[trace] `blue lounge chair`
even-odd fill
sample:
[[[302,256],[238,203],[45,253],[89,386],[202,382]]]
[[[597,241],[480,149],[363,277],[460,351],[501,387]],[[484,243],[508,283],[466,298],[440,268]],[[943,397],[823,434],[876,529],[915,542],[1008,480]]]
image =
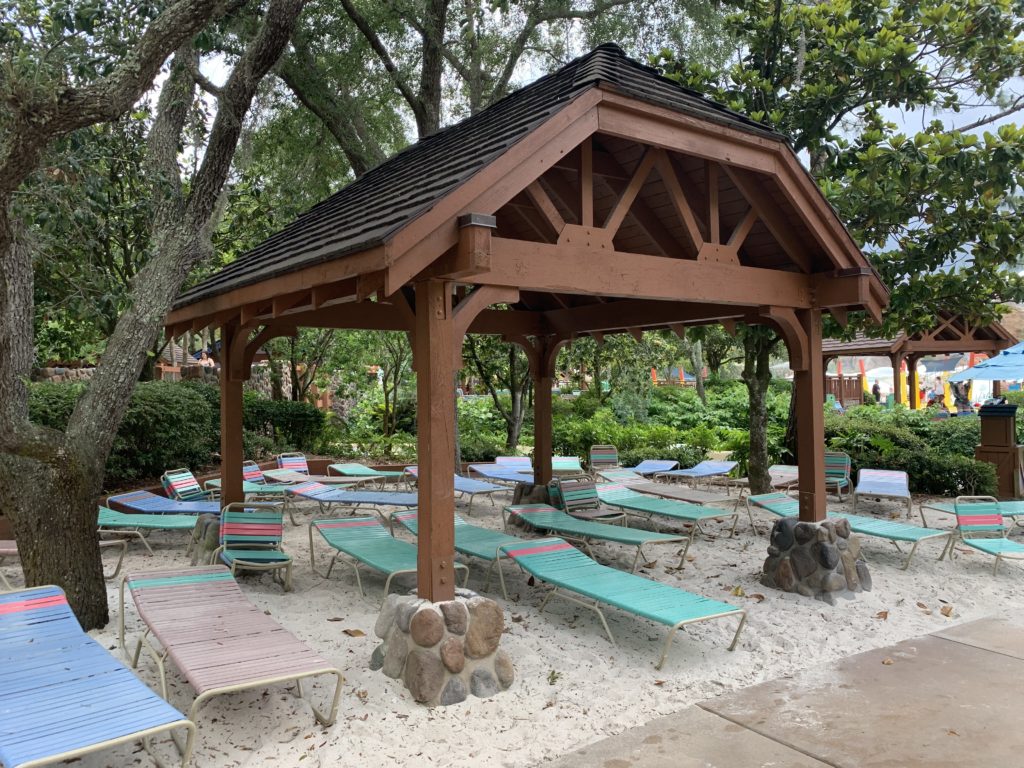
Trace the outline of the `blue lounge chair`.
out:
[[[853,510],[856,514],[859,497],[887,498],[899,500],[907,506],[907,518],[911,517],[913,509],[911,494],[909,488],[909,477],[907,473],[902,471],[871,469],[863,468],[858,471],[857,482],[852,494],[853,500]]]
[[[643,476],[652,477],[658,473],[672,470],[678,467],[679,462],[672,460],[645,460],[632,467],[627,467],[623,469],[629,469]]]
[[[461,497],[468,497],[469,501],[466,513],[471,514],[472,507],[475,496],[484,495],[490,498],[492,505],[496,505],[492,494],[507,491],[505,487],[490,483],[465,477],[454,474],[454,491]],[[410,479],[412,486],[418,482],[418,466],[414,465],[406,467],[405,472]]]
[[[195,515],[206,514],[220,515],[221,507],[219,501],[178,501],[146,491],[134,491],[108,497],[107,506],[132,514],[172,514],[176,515],[187,514]]]
[[[289,493],[294,497],[317,502],[321,513],[325,513],[333,506],[337,505],[354,509],[364,506],[378,507],[387,506],[414,507],[418,505],[418,497],[417,493],[401,492],[367,491],[353,491],[336,489],[313,481],[303,483],[299,483],[289,488]],[[288,513],[292,523],[296,525],[293,505],[288,505]]]
[[[712,478],[719,477],[726,477],[738,466],[738,462],[732,461],[719,461],[705,460],[692,467],[685,469],[676,469],[655,474],[655,479],[663,479],[672,481],[683,480],[695,483],[704,480],[709,485]]]
[[[181,765],[185,768],[191,758],[196,726],[154,692],[82,630],[59,587],[47,586],[0,594],[0,763],[9,768],[36,766],[69,760],[121,744],[140,741],[148,752],[151,737],[184,729],[186,733]]]

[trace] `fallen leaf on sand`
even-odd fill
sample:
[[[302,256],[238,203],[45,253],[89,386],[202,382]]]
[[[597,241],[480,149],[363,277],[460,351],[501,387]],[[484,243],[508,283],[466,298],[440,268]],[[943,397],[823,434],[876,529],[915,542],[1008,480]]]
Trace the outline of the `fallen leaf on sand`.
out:
[[[649,570],[655,568],[657,564],[658,560],[654,560],[649,562],[644,563],[641,567]]]
[[[759,593],[752,593],[747,596],[755,600],[759,603],[766,599],[766,595]]]
[[[929,606],[919,601],[916,604],[918,608],[925,610],[927,610]]]
[[[512,617],[512,621],[516,623],[521,623],[524,619],[523,615],[518,614],[513,614]]]
[[[731,591],[732,595],[739,597],[745,596],[746,594],[742,587],[737,585],[738,586],[733,587]]]
[[[874,618],[882,620],[887,620],[889,615],[888,610],[881,610],[875,614]]]
[[[950,729],[947,730],[947,735],[955,736],[959,736],[960,734],[954,730]]]
[[[351,637],[362,637],[366,635],[362,630],[356,629],[343,629],[343,633]]]
[[[339,622],[344,620],[344,618],[342,617],[331,617],[326,620],[329,622]]]
[[[881,663],[884,665],[892,665],[894,664],[894,660],[889,657],[884,658]]]
[[[654,685],[659,686],[661,686],[667,681],[663,680],[656,680],[655,682],[654,680]]]
[[[696,559],[694,555],[690,554],[689,553],[686,557],[687,562],[692,562]]]
[[[940,610],[941,614],[946,617],[950,617],[953,611],[953,605],[944,605]]]

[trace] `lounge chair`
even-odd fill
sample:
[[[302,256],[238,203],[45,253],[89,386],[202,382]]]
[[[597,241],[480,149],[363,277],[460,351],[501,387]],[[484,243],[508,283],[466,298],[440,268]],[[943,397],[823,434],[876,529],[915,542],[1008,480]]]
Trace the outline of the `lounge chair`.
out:
[[[672,470],[678,467],[679,462],[672,460],[643,460],[634,467],[624,468],[631,470],[640,475],[647,477],[652,477],[658,473]]]
[[[605,522],[624,521],[626,515],[620,511],[609,510],[603,506],[592,479],[584,475],[570,478],[553,478],[548,487],[549,495],[552,506],[562,509],[570,515],[579,519],[598,520]]]
[[[963,544],[995,557],[993,568],[993,576],[997,575],[999,565],[1002,559],[1024,560],[1024,544],[1007,538],[1007,527],[1000,511],[1000,504],[995,498],[986,496],[960,496],[955,501],[957,524],[957,533]],[[951,552],[956,547],[950,547]]]
[[[398,484],[404,480],[405,474],[403,470],[375,470],[361,463],[348,462],[350,463],[336,463],[328,466],[328,474],[335,474],[371,482],[377,482],[381,489],[389,481]]]
[[[517,520],[535,529],[550,532],[581,543],[592,557],[596,559],[590,545],[593,541],[606,541],[636,547],[636,552],[631,565],[631,572],[635,571],[642,555],[642,546],[653,543],[682,543],[688,541],[685,536],[661,533],[575,518],[563,511],[545,504],[528,504],[524,505],[510,505],[503,508],[503,521],[507,531],[509,518]],[[688,545],[683,551],[678,568],[682,567]]]
[[[795,465],[780,465],[776,464],[769,467],[768,471],[770,484],[772,488],[784,490],[789,490],[798,485],[799,479],[799,468]]]
[[[118,558],[113,571],[109,573],[104,573],[104,578],[108,580],[115,578],[120,573],[127,550],[127,541],[123,539],[100,541],[98,546],[102,549],[118,549]],[[17,542],[13,540],[0,540],[0,566],[6,558],[19,558]],[[15,589],[0,570],[0,582],[5,590]]]
[[[365,482],[372,482],[374,478],[358,477],[342,474],[331,475],[329,469],[327,475],[312,475],[309,470],[308,463],[303,453],[283,453],[275,457],[277,469],[267,470],[264,474],[276,482],[283,483],[298,483],[310,481],[332,485],[345,485],[358,486]]]
[[[1016,525],[1024,525],[1024,501],[1009,501],[1005,500],[997,502],[999,515],[1014,521]],[[955,502],[935,501],[937,502],[922,502],[919,506],[919,511],[923,524],[927,525],[924,514],[925,509],[956,516],[956,509]]]
[[[848,490],[851,485],[851,479],[852,463],[851,458],[848,454],[841,452],[824,452],[825,478],[825,492],[832,491],[836,493],[841,502],[844,490]]]
[[[492,505],[495,505],[493,494],[506,491],[505,487],[490,483],[465,477],[454,474],[454,491],[461,497],[468,497],[469,501],[466,513],[471,514],[472,507],[475,496],[484,495],[490,498]],[[413,486],[418,482],[418,466],[408,466],[405,470]]]
[[[738,466],[738,462],[732,461],[719,461],[705,460],[687,469],[676,469],[655,474],[655,479],[673,482],[681,480],[689,482],[696,486],[702,479],[710,489],[711,478],[725,478]]]
[[[721,493],[696,489],[683,484],[655,482],[628,469],[602,471],[598,473],[599,477],[605,481],[628,486],[632,489],[644,494],[700,505],[737,504],[739,500],[727,492]]]
[[[531,541],[504,547],[504,552],[529,574],[553,586],[540,607],[541,612],[553,596],[557,595],[596,612],[613,646],[614,640],[599,604],[605,604],[670,627],[669,633],[656,668],[662,667],[675,634],[680,627],[691,623],[738,615],[740,622],[728,650],[734,650],[746,618],[744,610],[649,579],[600,565],[562,539],[553,538]],[[570,592],[592,600],[592,604],[565,593]]]
[[[244,502],[225,506],[222,512],[220,524],[220,546],[213,554],[214,559],[218,559],[228,566],[233,577],[238,570],[271,571],[275,580],[281,581],[284,591],[292,591],[291,579],[292,557],[282,550],[283,528],[283,513],[279,504],[262,502]],[[283,581],[279,575],[280,570],[284,570]]]
[[[107,497],[107,505],[130,514],[189,514],[193,515],[208,514],[220,515],[221,507],[219,501],[196,501],[182,502],[145,491],[139,490]]]
[[[283,683],[295,683],[298,696],[302,696],[302,680],[323,675],[334,676],[336,684],[330,710],[325,714],[311,704],[315,717],[321,724],[330,725],[335,720],[343,679],[341,671],[316,653],[246,598],[227,568],[218,565],[197,568],[175,569],[125,575],[120,591],[119,643],[125,654],[125,590],[129,591],[145,629],[138,637],[132,658],[132,667],[137,666],[141,650],[145,648],[157,665],[162,693],[166,699],[168,691],[165,660],[170,657],[197,695],[189,711],[189,718],[194,724],[202,707],[215,696]]]
[[[592,445],[589,451],[589,456],[588,465],[591,473],[595,473],[600,470],[613,469],[620,466],[618,452],[616,446],[612,445]]]
[[[679,567],[684,567],[685,558],[702,522],[713,520],[731,520],[730,536],[734,535],[738,519],[738,514],[735,503],[731,511],[712,506],[705,506],[643,494],[628,486],[615,484],[603,484],[597,487],[598,496],[604,504],[624,510],[628,513],[650,519],[656,516],[689,524],[690,529]]]
[[[365,505],[374,507],[387,506],[414,507],[419,505],[417,493],[401,492],[367,491],[355,491],[335,489],[313,481],[292,486],[289,490],[291,496],[317,502],[321,513],[326,513],[334,504],[355,509]],[[297,525],[294,515],[293,505],[288,505],[288,512],[292,523]]]
[[[328,579],[338,557],[343,554],[350,557],[360,593],[365,596],[361,581],[359,566],[363,565],[387,575],[384,588],[385,595],[389,592],[391,583],[396,576],[417,573],[417,547],[409,542],[394,538],[376,517],[352,517],[340,520],[336,519],[312,520],[309,525],[310,558],[311,566],[315,572],[313,533],[315,529],[335,551],[324,577]],[[453,567],[464,571],[468,581],[468,567],[456,562]]]
[[[454,547],[456,551],[468,557],[475,557],[490,563],[487,572],[483,588],[485,592],[489,587],[491,578],[495,568],[500,567],[499,560],[504,554],[500,547],[521,542],[520,538],[471,524],[456,514],[454,518]],[[414,536],[418,536],[418,511],[413,510],[396,513],[391,519],[396,520]],[[507,593],[504,598],[508,599]]]
[[[943,560],[952,542],[952,532],[928,528],[900,522],[842,513],[829,513],[828,517],[834,519],[846,519],[849,523],[852,531],[860,535],[881,538],[889,541],[901,552],[898,542],[908,542],[913,544],[901,569],[907,570],[920,542],[931,539],[945,538],[946,543],[938,559]],[[751,505],[781,517],[796,517],[799,513],[799,506],[796,500],[784,493],[772,493],[747,497],[747,509],[752,528],[754,526]]]
[[[148,514],[125,514],[100,506],[98,512],[97,528],[100,534],[114,535],[136,539],[142,543],[150,555],[154,554],[143,531],[163,530],[192,532],[198,519],[198,515]],[[189,547],[191,547],[191,536]]]
[[[526,469],[494,463],[489,464],[470,464],[468,468],[470,472],[495,482],[508,484],[513,486],[518,483],[533,483],[535,478],[532,466]]]
[[[581,475],[586,473],[578,456],[552,456],[552,474],[558,476]]]
[[[0,762],[8,768],[37,766],[71,760],[121,744],[140,741],[149,753],[151,737],[183,728],[186,733],[181,764],[183,768],[189,764],[195,735],[195,725],[152,691],[125,666],[82,630],[67,602],[64,592],[54,585],[0,594]]]
[[[160,479],[163,487],[168,498],[178,501],[190,502],[215,500],[219,498],[219,491],[203,489],[191,471],[186,468],[179,468],[164,472]]]
[[[275,483],[269,482],[258,464],[253,461],[246,461],[242,463],[243,481],[243,492],[246,498],[250,499],[287,497],[288,489],[292,483],[285,482]],[[206,490],[215,490],[219,493],[222,486],[222,478],[213,478],[204,483]]]
[[[863,468],[858,471],[857,482],[852,494],[853,502],[853,510],[856,514],[859,497],[863,496],[867,497],[897,499],[906,504],[908,519],[912,514],[913,508],[911,494],[909,488],[909,478],[906,472],[901,471],[870,469]]]

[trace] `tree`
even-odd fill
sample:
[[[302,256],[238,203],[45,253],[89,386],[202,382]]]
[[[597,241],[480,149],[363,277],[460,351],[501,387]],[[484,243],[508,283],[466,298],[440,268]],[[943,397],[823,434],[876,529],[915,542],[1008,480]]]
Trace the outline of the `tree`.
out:
[[[197,82],[202,82],[193,37],[225,7],[218,3],[178,0],[153,19],[139,19],[138,8],[110,9],[98,2],[53,25],[34,7],[21,10],[29,16],[3,28],[8,39],[29,27],[38,33],[24,36],[5,61],[3,120],[9,128],[0,147],[0,505],[11,518],[28,584],[55,583],[63,586],[79,619],[86,629],[103,625],[107,620],[106,597],[95,531],[95,502],[102,488],[104,466],[136,380],[167,311],[191,267],[209,254],[209,224],[228,173],[246,113],[260,81],[281,54],[303,5],[301,0],[271,0],[223,87],[210,87],[218,106],[196,172],[183,182],[177,154]],[[133,280],[127,308],[120,316],[89,386],[77,404],[63,433],[29,423],[26,382],[32,361],[32,245],[25,222],[11,218],[10,196],[34,170],[47,147],[63,134],[122,115],[142,96],[171,50],[175,52],[170,74],[161,89],[156,117],[147,137],[147,165],[152,203],[152,254]],[[35,502],[40,496],[50,501],[43,509]],[[149,22],[136,36],[133,25]]]
[[[498,337],[489,336],[467,335],[465,345],[468,357],[492,399],[495,409],[501,415],[506,427],[506,449],[513,454],[517,450],[526,414],[527,398],[532,382],[528,361],[522,349],[517,345],[501,341]]]
[[[1024,95],[1012,93],[1013,80],[1024,68],[1024,19],[1015,3],[967,0],[957,5],[899,0],[881,5],[873,0],[833,0],[812,4],[776,0],[744,0],[725,25],[739,52],[735,61],[721,72],[662,53],[667,74],[788,135],[796,151],[807,153],[811,172],[893,292],[883,328],[871,332],[917,331],[929,328],[940,309],[961,313],[970,320],[986,322],[998,315],[998,302],[1024,299],[1024,279],[1019,275],[1024,219],[1016,215],[1024,174],[1024,132],[1009,124],[981,138],[969,133],[1002,120],[1024,105]],[[897,109],[912,112],[940,108],[957,114],[964,106],[983,110],[983,117],[961,127],[949,127],[936,120],[912,137],[905,135],[882,113]],[[752,412],[768,381],[755,374],[767,343],[759,334],[743,333],[745,378],[751,394]],[[761,476],[752,444],[750,472]],[[847,332],[866,325],[866,318],[855,318]]]

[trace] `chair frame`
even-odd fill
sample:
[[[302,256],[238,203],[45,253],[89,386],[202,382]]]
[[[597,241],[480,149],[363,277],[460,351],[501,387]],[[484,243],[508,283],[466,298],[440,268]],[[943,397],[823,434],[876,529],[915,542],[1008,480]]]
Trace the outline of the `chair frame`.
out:
[[[231,512],[248,512],[255,509],[265,509],[280,510],[282,517],[282,536],[276,545],[262,544],[245,545],[254,549],[264,549],[270,551],[277,551],[287,555],[282,548],[284,511],[280,502],[234,502],[223,507],[221,519],[221,545],[211,554],[211,564],[215,563],[222,558],[222,554],[228,547],[224,542],[224,513]],[[288,592],[292,591],[292,557],[288,555],[289,560],[269,563],[263,563],[241,559],[234,559],[230,564],[224,563],[230,570],[232,577],[236,576],[238,570],[264,571],[270,571],[275,581],[281,584],[284,591]],[[277,572],[283,569],[285,573],[283,581]]]

